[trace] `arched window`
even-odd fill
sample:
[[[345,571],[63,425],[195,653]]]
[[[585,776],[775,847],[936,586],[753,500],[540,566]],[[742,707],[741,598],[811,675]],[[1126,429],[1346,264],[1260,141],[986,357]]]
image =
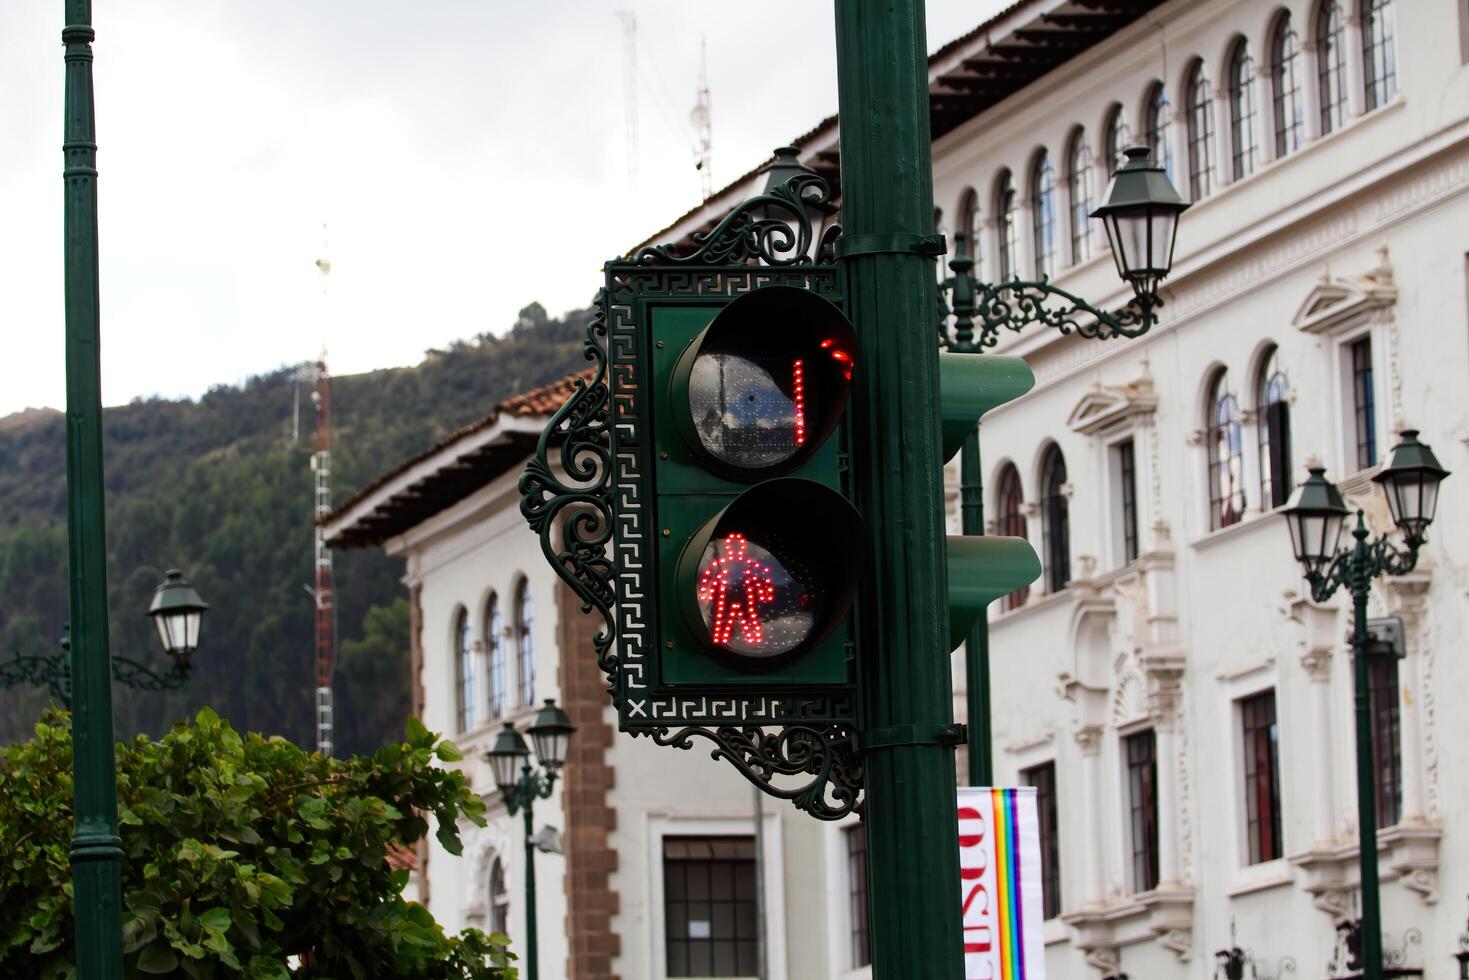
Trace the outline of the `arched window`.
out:
[[[521,583],[518,595],[517,608],[517,663],[520,699],[520,706],[530,706],[534,705],[535,689],[535,666],[532,630],[533,622],[533,603],[528,580]]]
[[[1213,163],[1213,106],[1210,84],[1204,72],[1202,62],[1198,62],[1190,72],[1186,89],[1188,156],[1191,195],[1196,201],[1208,196],[1212,191]]]
[[[487,687],[489,719],[497,719],[505,713],[507,694],[507,662],[503,620],[497,595],[492,594],[486,606],[484,635],[487,652]]]
[[[1278,350],[1273,350],[1262,364],[1256,383],[1256,402],[1258,414],[1261,485],[1261,500],[1265,510],[1280,507],[1285,503],[1292,489],[1291,476],[1290,418],[1287,397],[1289,389],[1288,381],[1278,365]]]
[[[477,722],[475,653],[473,648],[471,624],[468,612],[461,608],[457,614],[455,624],[455,671],[458,730],[463,733],[471,730]]]
[[[1245,504],[1242,474],[1242,433],[1237,400],[1230,392],[1227,371],[1220,368],[1211,386],[1206,420],[1211,516],[1211,529],[1217,529],[1238,523],[1243,514]]]
[[[1056,222],[1054,173],[1048,152],[1042,150],[1036,157],[1031,170],[1031,209],[1035,271],[1036,277],[1052,275],[1055,270],[1055,230]]]
[[[1256,113],[1254,90],[1254,68],[1245,39],[1239,39],[1232,52],[1229,67],[1229,103],[1233,161],[1232,176],[1236,181],[1251,175],[1256,169],[1258,153],[1254,129]]]
[[[1339,129],[1343,123],[1346,104],[1343,21],[1340,7],[1336,0],[1322,0],[1318,6],[1316,25],[1316,50],[1321,131],[1323,135]]]
[[[956,236],[963,241],[964,253],[974,261],[973,275],[980,279],[980,212],[978,192],[968,188],[961,199],[956,230]]]
[[[1172,111],[1163,82],[1155,82],[1149,93],[1146,103],[1144,117],[1144,137],[1154,163],[1161,163],[1170,181],[1176,182],[1174,160],[1172,153],[1170,116]]]
[[[1123,107],[1119,104],[1115,104],[1108,112],[1104,129],[1104,151],[1106,155],[1105,161],[1108,175],[1113,174],[1124,161],[1123,149],[1130,141],[1131,137],[1123,115]]]
[[[507,934],[509,923],[509,895],[506,885],[503,864],[498,856],[493,861],[489,877],[486,897],[489,915],[488,928],[491,933]]]
[[[1079,264],[1091,257],[1093,244],[1091,219],[1090,214],[1093,209],[1091,153],[1086,143],[1084,130],[1078,128],[1071,141],[1067,156],[1067,180],[1071,222],[1071,264]]]
[[[1277,20],[1271,39],[1271,72],[1276,158],[1282,158],[1299,149],[1304,137],[1303,104],[1299,75],[1299,57],[1297,36],[1292,28],[1289,13],[1283,13]]]
[[[1065,588],[1070,580],[1069,525],[1068,499],[1066,493],[1067,475],[1065,461],[1059,447],[1052,445],[1043,458],[1041,482],[1043,543],[1047,592],[1057,592]]]
[[[1017,276],[1017,251],[1018,233],[1015,214],[1017,203],[1013,177],[1009,170],[1004,170],[998,179],[996,192],[997,236],[997,252],[1000,282],[1009,280]]]
[[[1367,110],[1376,109],[1388,103],[1396,94],[1396,77],[1394,13],[1392,0],[1362,0],[1361,14],[1364,78]]]
[[[1010,463],[1001,472],[998,483],[998,534],[1008,536],[1027,537],[1027,523],[1023,511],[1024,501],[1018,470]],[[1028,596],[1028,587],[1023,587],[1002,598],[1002,609],[1008,611],[1023,606]]]

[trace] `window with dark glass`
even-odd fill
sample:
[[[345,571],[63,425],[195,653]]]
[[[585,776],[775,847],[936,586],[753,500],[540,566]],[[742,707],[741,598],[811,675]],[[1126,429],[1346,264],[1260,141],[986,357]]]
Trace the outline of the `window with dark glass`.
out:
[[[1061,914],[1061,902],[1059,856],[1059,826],[1057,815],[1056,767],[1053,761],[1021,771],[1023,783],[1036,788],[1040,846],[1043,916],[1048,920]]]
[[[1112,107],[1108,114],[1104,132],[1104,150],[1106,154],[1106,175],[1113,174],[1124,161],[1123,150],[1130,140],[1130,134],[1123,118],[1123,107],[1119,104]]]
[[[1364,337],[1350,344],[1351,370],[1357,465],[1360,470],[1375,465],[1378,459],[1376,436],[1374,376],[1372,361],[1372,350],[1370,337]]]
[[[1389,648],[1369,656],[1369,706],[1373,752],[1374,784],[1378,828],[1394,826],[1400,821],[1402,800],[1400,730],[1399,657]]]
[[[1001,472],[998,484],[998,534],[1008,536],[1027,537],[1027,523],[1023,512],[1024,502],[1018,471],[1013,465],[1007,465]],[[1002,610],[1009,611],[1023,606],[1028,596],[1028,587],[1022,587],[1007,595],[1001,600]]]
[[[977,278],[981,278],[980,245],[980,211],[978,194],[970,188],[965,194],[960,204],[956,234],[963,239],[965,254],[974,261],[973,274]]]
[[[475,662],[470,619],[467,611],[461,609],[457,615],[455,629],[455,677],[458,730],[465,733],[473,728],[476,722],[476,681]]]
[[[1069,513],[1066,493],[1067,473],[1064,458],[1059,448],[1053,445],[1047,450],[1042,466],[1042,524],[1047,592],[1056,592],[1065,588],[1070,580],[1069,529]]]
[[[1256,396],[1259,415],[1258,420],[1259,427],[1261,486],[1261,500],[1266,510],[1284,506],[1292,489],[1290,410],[1287,398],[1289,390],[1288,380],[1278,366],[1278,351],[1273,351],[1263,365],[1258,379]]]
[[[505,712],[507,691],[507,663],[503,621],[497,595],[492,595],[487,603],[484,634],[487,651],[487,679],[489,718],[494,719],[501,717]]]
[[[1007,170],[1002,173],[997,183],[996,204],[997,258],[1000,281],[1008,281],[1017,275],[1017,251],[1018,235],[1016,219],[1017,200],[1012,174]]]
[[[1258,151],[1254,130],[1256,113],[1254,90],[1254,66],[1245,41],[1242,39],[1236,43],[1231,56],[1229,70],[1229,99],[1233,168],[1233,179],[1240,180],[1252,174],[1256,170]]]
[[[754,975],[757,971],[758,935],[754,840],[750,837],[679,837],[663,838],[663,862],[667,976],[672,977],[738,977]]]
[[[1278,757],[1278,733],[1274,692],[1270,691],[1241,700],[1239,706],[1242,727],[1247,840],[1249,849],[1248,863],[1255,864],[1280,858],[1283,854],[1281,824]]]
[[[1031,209],[1035,270],[1037,277],[1052,275],[1055,270],[1055,231],[1056,221],[1054,171],[1048,153],[1043,150],[1036,158],[1031,170]]]
[[[1297,36],[1292,28],[1289,13],[1284,13],[1278,18],[1272,37],[1271,58],[1272,95],[1274,111],[1275,152],[1278,159],[1300,149],[1304,138],[1303,103],[1299,75],[1300,56]]]
[[[1094,207],[1092,196],[1091,153],[1086,143],[1084,131],[1078,129],[1071,142],[1067,159],[1067,177],[1071,229],[1071,263],[1077,264],[1090,258],[1093,246],[1092,227],[1090,214]]]
[[[488,894],[489,932],[508,933],[509,913],[509,897],[506,885],[503,866],[501,861],[498,857],[493,860],[489,882]]]
[[[1144,138],[1151,152],[1151,158],[1154,163],[1161,162],[1170,181],[1175,181],[1174,157],[1172,153],[1170,116],[1172,111],[1163,83],[1157,81],[1149,91],[1144,118]]]
[[[1139,556],[1139,545],[1135,451],[1133,439],[1129,439],[1114,446],[1112,450],[1114,471],[1116,475],[1118,510],[1117,519],[1120,527],[1123,563],[1131,562]]]
[[[1196,201],[1208,196],[1212,191],[1213,169],[1213,105],[1210,85],[1204,73],[1203,65],[1199,62],[1190,74],[1186,89],[1188,156],[1191,194]]]
[[[1156,888],[1159,878],[1159,830],[1158,821],[1156,743],[1155,734],[1151,729],[1126,737],[1121,741],[1127,769],[1133,892],[1144,892]]]
[[[1396,92],[1395,38],[1393,0],[1362,0],[1361,17],[1366,108],[1370,110],[1380,107],[1391,101]]]
[[[517,641],[520,706],[533,706],[535,697],[535,668],[533,638],[533,601],[528,581],[523,581],[520,586],[517,607]]]
[[[1244,484],[1242,473],[1242,430],[1236,397],[1229,391],[1227,371],[1220,370],[1211,388],[1206,436],[1209,474],[1211,529],[1219,529],[1240,522],[1245,507]]]
[[[1323,135],[1339,129],[1343,125],[1346,105],[1343,20],[1340,7],[1336,0],[1322,0],[1318,7],[1316,21],[1316,40],[1317,78],[1321,131]]]
[[[852,970],[872,963],[868,914],[868,899],[865,825],[859,824],[849,828],[844,831],[847,852],[849,924],[849,965]]]

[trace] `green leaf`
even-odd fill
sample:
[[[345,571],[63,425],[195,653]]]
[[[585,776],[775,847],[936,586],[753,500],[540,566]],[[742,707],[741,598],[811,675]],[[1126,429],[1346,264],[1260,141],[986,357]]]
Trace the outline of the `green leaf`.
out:
[[[435,753],[439,760],[446,762],[461,761],[464,757],[462,751],[452,742],[446,739],[439,742],[435,747]]]
[[[149,945],[140,953],[137,965],[138,970],[144,973],[159,974],[167,974],[176,971],[179,965],[179,958],[169,944],[161,939]]]
[[[433,739],[428,730],[417,717],[411,715],[407,717],[406,726],[407,740],[412,746],[417,746],[432,743]]]
[[[198,918],[198,922],[201,927],[207,930],[222,932],[228,931],[232,923],[232,916],[228,909],[221,907],[214,907],[201,914]]]

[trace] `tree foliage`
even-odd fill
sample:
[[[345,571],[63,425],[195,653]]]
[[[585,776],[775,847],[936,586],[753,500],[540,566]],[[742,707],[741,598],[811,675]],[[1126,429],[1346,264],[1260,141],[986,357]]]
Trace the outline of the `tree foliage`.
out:
[[[178,723],[158,742],[141,735],[117,747],[119,810],[122,837],[125,964],[128,976],[249,977],[255,980],[401,978],[416,980],[514,980],[504,937],[471,931],[447,937],[425,908],[402,898],[409,872],[388,867],[389,845],[413,845],[435,825],[437,838],[452,854],[460,852],[459,821],[483,825],[483,804],[460,773],[433,763],[460,759],[458,750],[410,719],[406,741],[384,744],[373,755],[336,759],[307,752],[280,737],[241,736],[211,710],[202,709],[192,723]],[[0,866],[0,975],[45,979],[74,977],[69,841],[73,829],[70,719],[50,710],[35,727],[35,738],[0,750],[0,839],[6,843]],[[307,964],[288,972],[288,956],[302,957]]]
[[[114,692],[118,732],[151,731],[208,703],[245,729],[278,733],[305,745],[313,740],[313,605],[304,587],[312,582],[312,412],[308,389],[299,391],[301,440],[291,440],[296,391],[295,369],[284,368],[236,386],[218,386],[196,401],[145,399],[104,411],[110,625],[114,651],[161,668],[164,660],[144,611],[166,568],[182,567],[211,604],[189,687],[173,693]],[[502,338],[486,334],[428,354],[419,366],[333,378],[333,481],[338,503],[354,489],[492,409],[500,400],[581,367],[588,310],[551,318],[539,304],[529,305]],[[31,412],[0,420],[0,655],[53,651],[66,619],[65,438],[61,413]],[[344,751],[367,751],[398,730],[408,712],[406,626],[388,643],[371,618],[402,595],[402,562],[373,549],[335,554],[339,664],[336,745]],[[25,736],[47,702],[37,691],[0,691],[0,743]]]

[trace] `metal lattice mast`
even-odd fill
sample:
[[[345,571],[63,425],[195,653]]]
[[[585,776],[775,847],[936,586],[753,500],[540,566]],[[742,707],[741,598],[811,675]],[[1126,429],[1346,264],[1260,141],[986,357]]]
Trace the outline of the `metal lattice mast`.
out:
[[[707,44],[701,37],[701,66],[696,106],[691,113],[690,120],[696,131],[695,151],[696,167],[700,174],[702,199],[706,200],[712,195],[713,183],[712,158],[712,118],[711,97],[707,67]]]
[[[331,551],[326,542],[323,521],[332,508],[331,481],[331,380],[323,356],[315,365],[315,385],[312,396],[315,412],[315,436],[311,467],[314,479],[314,527],[315,685],[316,749],[329,756],[333,750],[333,712],[332,681],[335,658],[335,622]]]

